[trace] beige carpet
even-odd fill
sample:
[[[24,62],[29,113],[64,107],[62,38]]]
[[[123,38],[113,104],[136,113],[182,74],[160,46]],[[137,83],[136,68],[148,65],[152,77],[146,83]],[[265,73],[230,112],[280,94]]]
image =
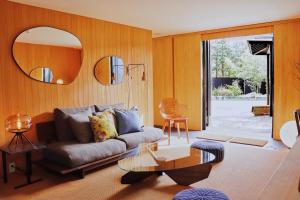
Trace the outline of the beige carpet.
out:
[[[159,199],[164,200],[171,199],[178,192],[186,188],[199,187],[208,187],[217,189],[223,191],[233,200],[253,200],[260,191],[263,188],[286,153],[282,151],[273,151],[260,148],[242,145],[225,143],[225,157],[224,161],[214,166],[208,179],[202,181],[194,184],[189,187],[181,186],[176,185],[172,180],[165,175],[158,177],[151,177],[140,183],[135,185],[120,185],[120,178],[125,172],[121,170],[115,165],[113,165],[89,174],[83,179],[78,179],[72,176],[60,177],[45,173],[40,174],[44,180],[31,186],[16,190],[13,189],[12,184],[4,185],[0,182],[0,199],[21,200],[58,200],[62,199],[67,200],[100,200],[104,199],[111,200],[148,200]],[[18,176],[17,181],[21,181],[20,176]]]
[[[250,138],[236,137],[233,138],[233,139],[228,142],[233,143],[244,144],[249,145],[262,147],[266,145],[269,142],[266,140],[254,139]]]

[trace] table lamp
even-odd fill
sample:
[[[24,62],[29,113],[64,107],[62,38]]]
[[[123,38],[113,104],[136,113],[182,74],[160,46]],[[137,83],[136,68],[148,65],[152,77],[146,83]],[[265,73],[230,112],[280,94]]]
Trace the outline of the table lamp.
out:
[[[14,143],[16,148],[20,142],[21,143],[23,147],[25,141],[26,142],[27,142],[33,146],[33,143],[26,137],[24,133],[28,131],[30,129],[31,125],[31,117],[27,115],[21,114],[17,114],[10,116],[7,118],[5,123],[7,131],[15,134],[8,146],[9,148]]]

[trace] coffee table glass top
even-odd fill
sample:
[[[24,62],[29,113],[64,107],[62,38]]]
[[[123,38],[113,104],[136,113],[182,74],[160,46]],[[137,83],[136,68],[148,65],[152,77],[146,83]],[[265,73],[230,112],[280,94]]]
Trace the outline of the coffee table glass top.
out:
[[[151,143],[149,144],[143,144],[139,145],[137,155],[123,159],[118,161],[118,165],[121,169],[126,171],[141,172],[148,172],[163,171],[190,167],[207,163],[214,160],[215,156],[209,152],[189,147],[191,146],[160,146],[156,143]]]

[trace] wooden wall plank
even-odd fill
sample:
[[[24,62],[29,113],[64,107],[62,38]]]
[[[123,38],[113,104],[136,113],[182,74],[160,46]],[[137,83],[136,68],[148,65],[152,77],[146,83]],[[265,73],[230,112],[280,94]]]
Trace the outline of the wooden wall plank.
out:
[[[34,122],[53,119],[51,113],[54,107],[73,107],[97,104],[105,104],[122,102],[126,104],[127,96],[127,83],[126,79],[119,85],[110,87],[101,85],[95,78],[93,74],[93,70],[95,65],[100,58],[109,55],[116,55],[124,59],[126,65],[131,62],[145,63],[147,70],[147,82],[138,81],[132,84],[132,101],[140,108],[144,115],[145,123],[149,125],[153,124],[152,109],[147,108],[152,103],[152,42],[151,31],[84,17],[25,5],[15,3],[4,0],[0,0],[0,13],[1,25],[7,27],[1,32],[0,87],[0,145],[6,143],[13,135],[4,131],[4,121],[7,116],[20,112],[28,114],[33,117]],[[74,82],[68,85],[55,85],[40,83],[25,76],[14,62],[11,51],[13,40],[19,33],[27,29],[36,26],[49,26],[65,30],[77,36],[80,40],[83,46],[83,64]],[[28,133],[32,140],[36,141],[35,129]],[[146,112],[147,109],[151,111]]]
[[[202,130],[202,89],[201,82],[202,84],[201,71],[201,39],[200,35],[190,34],[192,35],[175,36],[174,39],[174,95],[176,99],[180,102],[188,106],[189,128],[195,130]]]
[[[285,122],[290,120],[294,120],[294,110],[300,108],[300,21],[295,21],[297,22],[292,22],[280,24],[276,24],[274,27],[274,66],[274,120],[274,135],[275,139],[280,139],[280,128]]]
[[[162,99],[170,97],[174,97],[174,91],[173,93],[174,87],[173,81],[174,76],[173,65],[173,37],[163,37],[161,38],[157,38],[153,39],[153,89],[153,97],[154,106],[153,104],[154,116],[154,124],[159,126],[163,125],[163,119],[161,118],[158,106]]]

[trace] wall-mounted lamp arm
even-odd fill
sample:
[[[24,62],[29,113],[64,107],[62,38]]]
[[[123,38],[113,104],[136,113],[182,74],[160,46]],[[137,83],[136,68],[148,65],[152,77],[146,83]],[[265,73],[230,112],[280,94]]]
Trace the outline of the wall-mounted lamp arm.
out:
[[[127,105],[129,109],[130,104],[131,94],[131,86],[130,75],[130,71],[131,71],[137,68],[141,68],[139,67],[143,68],[143,72],[141,80],[144,81],[146,81],[145,70],[145,64],[128,64],[126,68],[127,73],[128,77],[128,101],[127,103],[129,104]]]

